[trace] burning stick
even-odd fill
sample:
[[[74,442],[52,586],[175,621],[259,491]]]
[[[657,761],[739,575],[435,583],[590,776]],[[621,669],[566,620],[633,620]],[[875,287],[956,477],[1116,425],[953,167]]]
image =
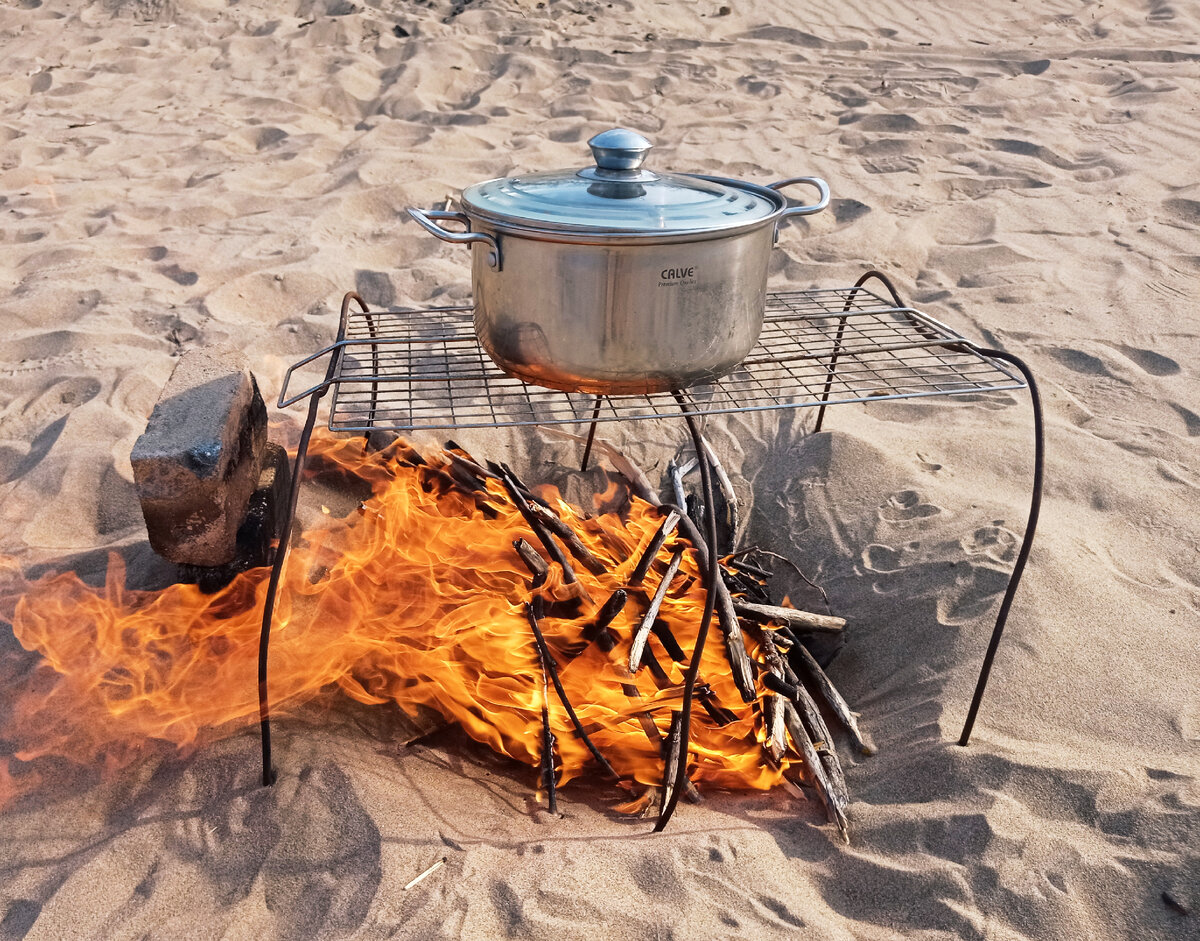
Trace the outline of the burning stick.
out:
[[[550,558],[559,565],[563,573],[563,581],[569,585],[577,585],[577,578],[573,569],[557,545],[530,508],[529,502],[521,492],[515,480],[506,472],[502,472],[502,481],[511,499]],[[581,584],[577,590],[586,595],[586,591]]]
[[[606,563],[593,554],[580,540],[576,533],[553,510],[538,503],[530,502],[529,507],[532,513],[555,535],[561,540],[575,559],[594,575],[604,574],[607,570]]]
[[[627,598],[627,594],[624,589],[617,589],[604,604],[593,621],[584,628],[583,635],[585,642],[595,641],[605,653],[611,652],[616,645],[616,637],[608,627],[624,608]]]
[[[635,716],[650,743],[661,752],[663,745],[663,738],[650,714],[645,711],[638,711]],[[640,702],[642,698],[634,679],[633,675],[628,672],[623,664],[618,663],[613,665],[615,671],[622,681],[621,686],[623,693],[634,703]],[[690,780],[685,780],[683,795],[692,803],[698,804],[703,802],[703,797]]]
[[[735,599],[740,602],[750,601],[768,605],[772,600],[763,583],[758,580],[753,576],[745,573],[723,569],[723,576],[731,592],[739,592],[743,597]]]
[[[548,707],[549,700],[547,679],[549,671],[547,659],[543,651],[543,644],[539,641],[540,631],[534,626],[535,634],[535,645],[542,672],[542,695],[541,716],[543,733],[541,763],[541,778],[547,793],[548,809],[551,814],[557,814],[557,803],[555,769],[555,751],[556,739],[551,728]],[[527,614],[531,625],[536,625],[535,615],[532,606],[526,605]]]
[[[629,670],[635,674],[640,667],[644,648],[667,591],[679,568],[683,554],[683,549],[676,549],[664,575],[640,625],[633,636],[629,657]]]
[[[762,699],[764,723],[768,733],[768,750],[772,759],[778,764],[786,751],[787,746],[784,708],[780,696],[776,694],[767,694]]]
[[[526,605],[526,613],[533,632],[543,670],[543,687],[545,693],[545,675],[548,673],[553,683],[556,693],[577,733],[588,749],[607,774],[615,780],[619,780],[619,775],[590,739],[567,696],[559,676],[556,662],[546,643],[538,622],[541,598],[537,597],[532,605]],[[544,721],[547,721],[545,707],[543,707]]]
[[[530,588],[536,589],[544,583],[548,575],[549,567],[546,561],[532,546],[523,539],[518,539],[511,543],[522,560],[529,569],[533,577]]]
[[[828,728],[809,692],[800,682],[787,660],[778,652],[772,632],[760,629],[760,641],[764,656],[774,672],[780,674],[793,687],[789,698],[797,709],[820,760],[835,796],[844,805],[848,804],[849,798],[841,763]]]
[[[856,720],[847,703],[811,654],[801,643],[794,647],[792,652],[799,657],[801,666],[805,674],[817,687],[823,698],[849,733],[856,747],[865,755],[875,754],[875,748],[867,744],[863,739]]]
[[[749,619],[762,623],[776,621],[786,624],[794,630],[805,632],[824,632],[835,633],[843,630],[846,623],[845,618],[816,614],[791,608],[746,602],[737,602],[735,606],[737,613]]]
[[[819,758],[795,708],[789,700],[781,699],[786,727],[795,749],[803,759],[820,798],[826,809],[828,819],[836,824],[844,842],[849,842],[848,822],[843,805],[834,792]]]
[[[719,576],[714,587],[716,591],[718,623],[723,636],[725,650],[733,671],[733,678],[744,701],[751,704],[757,697],[754,684],[753,672],[732,598],[727,587]]]
[[[654,534],[630,576],[628,583],[631,587],[639,587],[668,535],[673,532],[680,521],[680,514],[672,508],[668,513]]]
[[[744,701],[751,704],[757,697],[754,687],[753,672],[745,646],[733,600],[723,579],[718,576],[715,586],[716,596],[716,609],[727,655],[733,671],[733,678]],[[668,511],[667,521],[675,518],[684,535],[692,544],[702,568],[707,567],[709,549],[694,522],[677,507],[664,504],[661,508]]]
[[[679,744],[682,726],[682,712],[675,709],[672,713],[671,723],[668,734],[662,745],[662,753],[664,761],[664,766],[661,789],[662,803],[664,807],[669,800],[678,768],[679,756]]]

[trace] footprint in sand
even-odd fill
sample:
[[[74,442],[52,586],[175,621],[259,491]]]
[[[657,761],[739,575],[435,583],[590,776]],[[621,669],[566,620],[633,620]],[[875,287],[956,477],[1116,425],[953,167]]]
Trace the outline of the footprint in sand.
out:
[[[1183,406],[1173,402],[1169,402],[1170,407],[1180,416],[1184,423],[1186,433],[1188,437],[1195,437],[1200,436],[1200,417],[1190,410]]]
[[[1155,376],[1165,376],[1178,374],[1181,370],[1180,365],[1173,359],[1155,351],[1119,344],[1106,344],[1120,352],[1145,372]]]
[[[1049,355],[1057,362],[1074,372],[1085,375],[1113,377],[1101,359],[1083,351],[1070,348],[1053,348],[1048,351]]]
[[[916,490],[906,489],[892,494],[884,504],[880,507],[878,512],[881,519],[890,523],[900,523],[927,518],[941,514],[943,509],[933,504],[923,502],[920,494]]]
[[[54,380],[20,408],[11,408],[0,414],[0,425],[4,430],[4,437],[17,441],[29,441],[26,447],[0,446],[0,484],[21,478],[47,455],[62,433],[70,412],[94,398],[101,392],[101,383],[93,377],[77,376]]]
[[[997,521],[991,525],[980,527],[971,534],[962,538],[960,542],[965,553],[969,556],[977,556],[982,555],[998,563],[1007,564],[1014,560],[1018,541],[1016,534],[1001,525],[1001,521]]]

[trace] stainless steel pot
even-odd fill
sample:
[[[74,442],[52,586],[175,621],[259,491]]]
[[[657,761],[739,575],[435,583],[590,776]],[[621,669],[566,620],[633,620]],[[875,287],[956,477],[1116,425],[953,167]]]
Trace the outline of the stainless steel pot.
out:
[[[794,177],[764,186],[711,176],[657,173],[641,168],[651,143],[635,132],[615,128],[589,140],[596,166],[493,180],[468,187],[461,196],[462,212],[409,209],[410,216],[441,240],[472,245],[475,330],[484,349],[503,371],[528,382],[557,389],[612,395],[663,392],[715,379],[733,369],[755,345],[762,325],[769,257],[781,218],[817,213],[829,204],[826,182],[813,177]],[[818,202],[790,208],[780,190],[798,182],[817,189]],[[460,223],[464,232],[443,227],[446,222]]]

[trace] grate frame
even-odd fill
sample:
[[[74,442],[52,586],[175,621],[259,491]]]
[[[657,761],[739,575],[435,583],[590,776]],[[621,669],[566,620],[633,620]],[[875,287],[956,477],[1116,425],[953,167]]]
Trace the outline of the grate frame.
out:
[[[604,397],[545,389],[506,375],[489,358],[476,339],[471,305],[396,309],[344,313],[337,342],[289,367],[279,399],[281,409],[312,394],[333,391],[327,427],[340,432],[443,430],[646,420],[678,417],[678,407],[671,393]],[[717,380],[687,388],[697,414],[711,415],[1026,389],[1024,378],[1007,363],[984,354],[962,335],[918,309],[893,304],[869,289],[859,286],[769,293],[762,332],[755,348],[733,371]],[[287,393],[294,371],[328,354],[334,360],[324,382],[289,397]]]

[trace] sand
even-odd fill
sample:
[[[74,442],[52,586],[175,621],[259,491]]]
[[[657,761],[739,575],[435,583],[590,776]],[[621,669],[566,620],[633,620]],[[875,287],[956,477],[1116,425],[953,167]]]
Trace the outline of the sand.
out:
[[[144,583],[163,575],[147,546],[127,455],[180,351],[230,341],[245,349],[269,401],[287,365],[331,339],[341,292],[355,287],[373,304],[451,303],[470,296],[464,253],[424,235],[401,210],[438,203],[472,182],[521,170],[583,165],[589,135],[621,123],[652,137],[656,166],[764,181],[815,173],[831,183],[832,210],[786,228],[772,262],[773,289],[848,284],[870,266],[887,270],[910,301],[979,342],[1008,348],[1030,361],[1045,397],[1048,465],[1041,527],[970,749],[954,744],[1029,504],[1031,417],[1024,394],[834,408],[817,435],[809,413],[707,423],[752,513],[747,538],[789,554],[823,586],[852,627],[832,670],[880,753],[850,762],[852,843],[840,845],[815,807],[781,793],[713,794],[702,807],[683,805],[666,836],[615,813],[604,788],[568,787],[559,821],[537,811],[531,773],[450,731],[403,749],[392,726],[345,705],[280,723],[277,786],[257,787],[257,738],[251,730],[178,757],[156,753],[110,777],[71,768],[4,811],[0,839],[0,938],[600,937],[605,938],[1200,938],[1200,655],[1200,470],[1195,297],[1200,296],[1200,16],[1190,4],[1128,2],[681,2],[223,2],[199,0],[14,0],[0,9],[0,312],[0,549],[26,567],[75,568],[94,579],[115,547]],[[682,442],[675,427],[613,432],[612,439],[657,479]],[[480,453],[571,460],[566,444],[536,435],[476,436]],[[5,628],[0,643],[8,683],[33,663]],[[443,855],[447,864],[410,891],[402,886]]]

